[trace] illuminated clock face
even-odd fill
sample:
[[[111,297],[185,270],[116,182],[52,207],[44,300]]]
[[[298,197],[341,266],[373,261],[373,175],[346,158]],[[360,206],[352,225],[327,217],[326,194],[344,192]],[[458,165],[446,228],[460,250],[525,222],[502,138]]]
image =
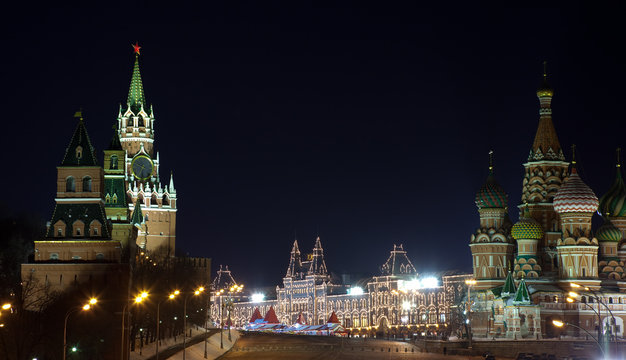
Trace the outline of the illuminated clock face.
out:
[[[132,172],[135,177],[140,180],[144,180],[149,179],[153,171],[153,164],[150,158],[146,156],[139,156],[132,160],[131,166]]]

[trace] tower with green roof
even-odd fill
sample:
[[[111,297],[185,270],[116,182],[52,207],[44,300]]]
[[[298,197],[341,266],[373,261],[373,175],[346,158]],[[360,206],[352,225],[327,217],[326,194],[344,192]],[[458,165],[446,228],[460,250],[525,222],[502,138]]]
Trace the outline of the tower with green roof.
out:
[[[105,157],[117,156],[124,179],[124,202],[129,214],[133,212],[138,202],[142,208],[142,213],[145,219],[138,235],[138,245],[149,252],[160,248],[172,257],[175,253],[177,197],[172,174],[162,182],[160,176],[161,165],[159,153],[154,150],[155,130],[155,119],[152,106],[147,104],[140,68],[140,54],[138,45],[134,45],[135,56],[128,95],[124,104],[120,106],[117,118],[117,140],[115,136]],[[110,191],[111,201],[109,204],[110,216],[123,218],[119,193],[122,182],[119,177],[120,170],[110,168]],[[118,193],[118,203],[114,204],[111,198]],[[113,161],[104,165],[113,164]]]
[[[477,290],[486,290],[502,285],[507,275],[512,258],[514,249],[513,241],[510,236],[510,224],[507,219],[508,196],[500,185],[496,182],[493,172],[492,152],[490,152],[489,173],[485,182],[476,195],[475,201],[480,217],[480,226],[471,237],[469,245],[472,253],[473,274],[477,282],[475,286]]]
[[[43,239],[34,241],[35,255],[33,264],[22,264],[23,276],[27,277],[31,275],[40,280],[40,284],[49,284],[52,290],[63,290],[72,284],[90,281],[94,283],[112,281],[107,275],[113,272],[123,275],[115,278],[112,285],[127,286],[129,268],[127,263],[123,263],[120,241],[112,238],[113,227],[107,216],[104,198],[105,186],[103,169],[98,163],[95,150],[88,135],[82,112],[76,112],[74,119],[76,127],[59,166],[57,166],[57,190],[55,198],[55,206]]]
[[[127,183],[125,173],[125,157],[126,153],[123,149],[119,140],[117,129],[114,129],[113,135],[109,145],[104,151],[103,171],[104,173],[104,192],[105,210],[107,218],[112,223],[112,228],[111,233],[112,239],[119,240],[122,245],[122,250],[124,254],[129,254],[131,250],[129,246],[134,238],[132,228],[129,222],[129,216],[130,212],[126,194],[127,188]]]

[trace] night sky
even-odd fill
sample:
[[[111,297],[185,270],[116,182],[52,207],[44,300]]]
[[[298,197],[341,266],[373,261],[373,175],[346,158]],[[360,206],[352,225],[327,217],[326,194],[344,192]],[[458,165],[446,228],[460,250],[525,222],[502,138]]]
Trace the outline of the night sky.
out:
[[[575,143],[581,176],[600,197],[609,187],[614,175],[615,147],[626,146],[624,103],[626,96],[625,8],[510,9],[449,7],[438,9],[382,6],[385,2],[336,5],[230,3],[186,10],[133,4],[120,9],[70,8],[35,8],[6,10],[0,20],[2,51],[0,72],[2,111],[3,194],[0,206],[11,213],[28,213],[41,218],[42,223],[50,219],[54,205],[56,170],[76,125],[72,114],[83,107],[88,132],[100,158],[110,139],[120,103],[126,101],[134,58],[131,45],[137,40],[142,47],[140,62],[147,101],[155,106],[156,148],[160,153],[162,182],[173,169],[178,196],[177,247],[192,256],[213,257],[214,266],[229,265],[236,279],[252,287],[279,284],[286,267],[295,232],[303,252],[309,252],[319,232],[329,270],[338,273],[376,274],[394,244],[402,243],[420,273],[453,269],[471,271],[469,237],[480,224],[473,197],[487,176],[488,150],[495,151],[496,178],[508,193],[512,209],[520,202],[523,170],[539,119],[537,94],[544,59],[548,61],[549,80],[554,89],[553,120],[568,160],[570,144]]]

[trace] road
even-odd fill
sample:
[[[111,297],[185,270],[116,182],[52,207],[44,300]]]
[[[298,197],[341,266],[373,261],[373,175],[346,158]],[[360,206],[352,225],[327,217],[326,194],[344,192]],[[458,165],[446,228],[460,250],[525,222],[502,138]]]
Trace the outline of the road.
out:
[[[256,333],[244,333],[232,349],[219,359],[252,359],[256,360],[273,359],[308,359],[312,360],[323,359],[357,359],[361,360],[372,359],[413,359],[454,360],[467,360],[468,356],[446,356],[441,354],[423,353],[416,347],[408,343],[395,341],[372,339],[344,339],[336,337],[291,335]],[[481,359],[479,356],[472,359]]]

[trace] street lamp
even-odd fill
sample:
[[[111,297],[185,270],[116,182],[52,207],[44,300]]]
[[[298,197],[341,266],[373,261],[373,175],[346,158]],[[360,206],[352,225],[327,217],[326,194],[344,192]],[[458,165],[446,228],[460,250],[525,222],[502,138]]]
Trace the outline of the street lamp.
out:
[[[607,348],[612,336],[614,332],[614,327],[616,323],[615,318],[611,310],[606,303],[603,302],[601,297],[593,290],[588,287],[584,286],[574,283],[570,283],[570,287],[580,289],[593,297],[596,301],[598,303],[605,307],[605,308],[611,317],[611,324],[609,328],[609,341],[606,341]],[[598,305],[598,310],[596,313],[598,316],[599,325],[598,323],[598,340],[601,341],[605,339],[604,334],[604,327],[600,313],[600,308]],[[580,297],[578,293],[572,291],[569,295],[574,298]],[[589,307],[596,311],[590,304],[584,303]],[[617,352],[617,339],[615,339],[615,346]]]
[[[124,343],[125,345],[125,325],[126,311],[128,307],[128,301],[127,301],[124,306],[122,312],[122,328],[121,333],[122,333],[121,337],[120,358],[122,360],[124,359],[125,348]],[[136,304],[142,303],[149,295],[147,292],[143,291],[140,294],[133,299],[133,303]]]
[[[163,301],[170,300],[172,300],[181,292],[177,290],[174,292],[169,294],[167,298],[157,303],[157,314],[156,319],[157,323],[156,328],[156,338],[157,336],[156,345],[156,357],[155,355],[156,360],[158,360],[159,356],[159,352],[160,332],[160,306]]]
[[[589,335],[596,343],[602,354],[605,359],[607,357],[606,356],[605,352],[600,343],[596,338],[585,329],[573,324],[564,322],[559,320],[552,320],[552,324],[557,327],[561,328],[565,326],[571,326],[578,329],[583,331]]]
[[[72,308],[66,313],[64,321],[63,340],[63,352],[62,359],[64,360],[66,359],[67,343],[66,334],[67,336],[67,324],[70,314],[81,310],[86,311],[90,310],[92,306],[97,303],[97,298],[91,298],[88,303],[83,305],[84,306],[79,306]],[[6,310],[5,307],[8,304],[5,304],[1,307]],[[8,308],[10,308],[10,304],[9,306]]]
[[[187,326],[186,328],[187,320],[187,316],[186,311],[187,305],[187,301],[190,296],[197,296],[201,294],[204,290],[204,287],[201,287],[186,295],[184,299],[184,304],[183,325],[183,332],[184,330],[183,339],[183,360],[187,359],[186,358],[186,334]]]
[[[478,282],[474,279],[468,279],[464,281],[466,282],[465,283],[468,287],[468,293],[466,306],[467,318],[466,323],[468,326],[468,348],[472,350],[472,341],[471,320],[471,287],[477,283]]]

